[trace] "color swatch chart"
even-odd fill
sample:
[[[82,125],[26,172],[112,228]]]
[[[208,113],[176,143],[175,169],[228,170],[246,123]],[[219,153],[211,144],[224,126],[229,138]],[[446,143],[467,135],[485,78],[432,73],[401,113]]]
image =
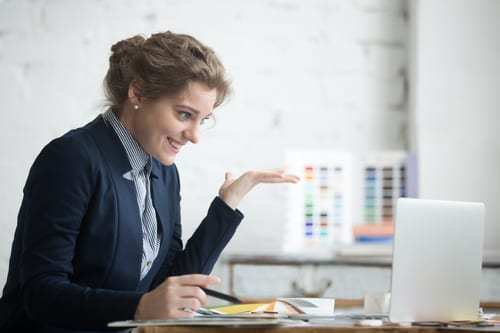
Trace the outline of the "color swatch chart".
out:
[[[392,242],[394,230],[394,217],[397,198],[407,196],[407,153],[403,151],[381,151],[358,153],[327,151],[313,151],[291,152],[287,154],[287,172],[301,176],[301,183],[289,186],[286,236],[283,248],[285,252],[294,253],[320,255],[325,252],[333,253],[334,249],[339,246],[356,243]]]
[[[360,166],[362,171],[361,180],[361,192],[359,207],[360,214],[356,216],[353,225],[353,234],[355,242],[364,243],[384,243],[392,241],[394,232],[394,218],[397,198],[406,196],[406,163],[407,153],[400,151],[384,151],[386,152],[369,153],[362,157]]]
[[[324,153],[304,152],[287,155],[287,172],[301,176],[301,182],[295,186],[289,186],[287,237],[285,248],[294,252],[298,248],[313,249],[321,251],[330,251],[335,244],[351,242],[352,234],[349,215],[351,198],[349,182],[351,178],[351,160],[349,155]]]
[[[304,236],[308,239],[318,238],[323,239],[327,238],[331,235],[335,239],[335,228],[341,227],[343,223],[343,195],[342,191],[343,173],[342,167],[338,166],[330,166],[322,165],[318,166],[306,165],[304,168],[303,178],[304,196]]]
[[[392,223],[395,212],[395,205],[398,198],[406,196],[406,190],[405,186],[406,180],[405,157],[404,153],[395,153],[393,152],[379,155],[371,158],[365,162],[364,171],[364,177],[363,216],[363,223],[367,224],[388,223]]]

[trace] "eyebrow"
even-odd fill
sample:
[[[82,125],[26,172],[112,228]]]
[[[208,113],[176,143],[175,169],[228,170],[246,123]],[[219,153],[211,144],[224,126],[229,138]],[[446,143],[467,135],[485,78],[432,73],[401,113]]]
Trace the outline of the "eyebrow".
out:
[[[176,107],[188,109],[190,111],[198,115],[200,114],[200,111],[197,110],[189,106],[179,104],[174,106],[176,106]],[[208,114],[207,113],[206,117],[210,116],[214,113],[212,112]]]

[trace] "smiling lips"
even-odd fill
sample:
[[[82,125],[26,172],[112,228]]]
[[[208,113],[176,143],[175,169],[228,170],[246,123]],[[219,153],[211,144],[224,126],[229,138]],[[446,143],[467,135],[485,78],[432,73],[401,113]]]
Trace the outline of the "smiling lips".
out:
[[[168,137],[167,140],[171,149],[176,153],[178,153],[179,152],[183,145],[184,144],[179,143]]]

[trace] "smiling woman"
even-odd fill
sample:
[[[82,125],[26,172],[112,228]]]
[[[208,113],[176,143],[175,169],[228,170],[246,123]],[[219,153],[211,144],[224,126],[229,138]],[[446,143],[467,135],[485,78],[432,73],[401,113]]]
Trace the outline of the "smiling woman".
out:
[[[292,183],[298,181],[297,177],[277,171],[248,171],[235,180],[228,172],[205,217],[184,248],[181,238],[180,209],[180,181],[174,161],[184,144],[200,142],[200,128],[211,119],[215,108],[223,102],[230,90],[224,68],[212,50],[190,36],[166,32],[154,34],[147,39],[137,36],[113,44],[105,86],[110,107],[90,123],[53,140],[41,152],[31,168],[24,190],[24,195],[12,248],[8,277],[0,303],[0,331],[56,332],[103,331],[109,322],[118,320],[176,318],[189,316],[208,301],[203,289],[221,280],[209,274],[220,254],[233,235],[243,216],[236,208],[241,199],[258,183]]]

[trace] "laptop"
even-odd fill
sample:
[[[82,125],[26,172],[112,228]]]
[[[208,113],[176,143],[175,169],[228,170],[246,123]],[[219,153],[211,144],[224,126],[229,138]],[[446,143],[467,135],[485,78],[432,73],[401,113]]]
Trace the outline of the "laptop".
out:
[[[401,198],[397,203],[392,269],[391,300],[389,318],[392,322],[475,320],[479,319],[480,286],[485,208],[483,203],[459,202]]]

